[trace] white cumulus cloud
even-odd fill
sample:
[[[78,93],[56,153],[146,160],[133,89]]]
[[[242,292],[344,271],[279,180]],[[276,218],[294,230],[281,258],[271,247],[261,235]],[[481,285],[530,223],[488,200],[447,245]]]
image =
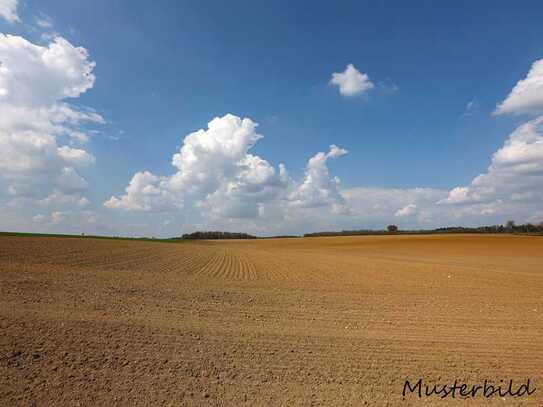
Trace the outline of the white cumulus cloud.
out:
[[[340,148],[335,145],[331,145],[328,153],[319,152],[308,161],[304,179],[301,184],[295,187],[293,192],[289,196],[289,200],[290,204],[297,207],[306,208],[325,206],[330,206],[336,212],[346,211],[345,202],[339,191],[340,182],[339,178],[330,176],[327,163],[330,158],[335,158],[347,154],[347,150]]]
[[[159,177],[147,171],[138,172],[133,176],[125,190],[125,194],[119,197],[112,196],[103,206],[114,209],[121,209],[133,211],[158,211],[178,208],[182,208],[182,200],[180,196],[176,196],[170,189],[169,184],[169,179],[166,177]]]
[[[353,96],[360,95],[374,88],[374,84],[370,80],[368,75],[360,72],[353,64],[348,64],[344,72],[338,73],[332,73],[332,77],[330,83],[339,87],[340,94],[346,96]]]
[[[19,36],[0,34],[0,182],[8,193],[8,199],[25,199],[35,202],[63,203],[79,201],[88,184],[80,172],[85,167],[94,163],[95,158],[89,151],[61,143],[62,136],[67,136],[75,142],[87,142],[89,137],[80,129],[83,123],[104,124],[103,118],[91,109],[78,107],[68,104],[65,100],[76,98],[93,87],[95,78],[92,73],[95,63],[89,59],[88,52],[83,48],[74,46],[63,38],[57,37],[47,45],[43,46],[34,44]]]
[[[294,210],[317,207],[326,207],[333,211],[343,211],[344,200],[339,191],[339,179],[330,176],[326,160],[346,154],[346,150],[332,145],[328,153],[318,153],[309,160],[303,181],[297,183],[292,180],[281,163],[277,168],[262,158],[249,152],[262,135],[256,132],[257,124],[250,119],[228,114],[210,121],[207,127],[187,135],[179,152],[173,155],[172,164],[177,172],[168,176],[160,176],[147,172],[139,172],[134,175],[123,195],[112,197],[103,204],[108,208],[132,211],[173,211],[183,209],[183,213],[198,213],[204,221],[226,219],[267,219],[271,216],[282,218]]]
[[[497,114],[503,114],[507,113],[514,114],[543,114],[543,58],[534,62],[526,77],[518,82],[504,101],[498,105],[494,113]]]
[[[479,175],[467,186],[460,186],[453,189],[449,192],[448,197],[440,201],[441,204],[468,204],[491,205],[494,212],[497,207],[503,207],[514,204],[535,207],[540,206],[543,201],[543,115],[519,126],[509,137],[502,147],[494,153],[491,163],[486,172]],[[490,209],[486,207],[486,213]]]
[[[104,205],[109,208],[146,211],[155,211],[179,209],[188,201],[190,207],[218,216],[251,217],[258,216],[259,204],[279,195],[283,181],[280,173],[265,160],[248,152],[262,136],[256,132],[257,124],[250,119],[227,114],[223,117],[216,117],[208,123],[208,128],[199,130],[186,136],[179,151],[172,156],[172,164],[177,171],[172,176],[158,176],[148,172],[140,172],[135,174],[126,190],[125,194],[119,197],[112,196]]]
[[[75,98],[94,86],[95,76],[91,73],[96,64],[88,59],[88,53],[83,47],[75,47],[62,37],[57,37],[46,47],[36,45],[19,36],[7,35],[0,34],[0,55],[2,63],[0,70],[0,102],[9,103],[16,106],[35,107],[46,107],[66,98]]]

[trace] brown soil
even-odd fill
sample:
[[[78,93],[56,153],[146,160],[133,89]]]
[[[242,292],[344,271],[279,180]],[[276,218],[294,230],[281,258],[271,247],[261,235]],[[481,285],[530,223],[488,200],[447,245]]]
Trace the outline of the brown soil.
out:
[[[0,406],[110,405],[329,405],[412,406],[416,405],[535,406],[543,405],[543,237],[509,236],[386,236],[173,243],[38,237],[0,237]],[[529,378],[536,392],[530,397],[454,400],[401,395],[406,378],[434,383],[453,383],[455,379],[472,384],[513,379],[519,383]]]

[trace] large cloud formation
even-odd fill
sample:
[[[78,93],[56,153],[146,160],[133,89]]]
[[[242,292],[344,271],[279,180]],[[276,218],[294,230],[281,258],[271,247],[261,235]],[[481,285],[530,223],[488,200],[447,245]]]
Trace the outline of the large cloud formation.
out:
[[[283,217],[296,208],[308,208],[325,207],[337,212],[343,210],[345,202],[338,189],[340,184],[339,179],[330,176],[326,160],[346,154],[346,151],[332,144],[328,153],[318,153],[309,160],[303,180],[297,183],[292,180],[281,163],[277,169],[264,159],[248,152],[262,136],[256,132],[257,124],[250,119],[228,114],[210,121],[207,127],[187,135],[179,152],[173,155],[172,164],[177,171],[171,176],[158,176],[146,171],[135,173],[127,188],[124,195],[111,197],[104,205],[109,208],[137,211],[169,211],[183,208],[187,213],[195,209],[206,219],[263,219],[272,214]]]
[[[113,197],[105,203],[105,207],[132,210],[157,211],[183,207],[185,199],[203,206],[207,206],[215,211],[236,212],[242,204],[248,212],[255,214],[255,208],[262,199],[274,196],[274,189],[280,182],[275,169],[266,161],[257,156],[249,154],[249,150],[262,136],[256,133],[256,123],[249,119],[244,119],[231,115],[227,115],[221,118],[216,118],[209,122],[207,130],[199,130],[186,136],[179,152],[173,155],[172,164],[176,169],[175,173],[170,177],[157,176],[148,172],[140,172],[135,174],[126,190],[126,194],[120,197]],[[220,204],[217,208],[212,202]]]
[[[103,118],[90,109],[77,108],[64,101],[70,98],[76,98],[93,87],[95,78],[92,73],[95,63],[89,60],[88,52],[83,48],[74,46],[62,37],[57,37],[47,46],[36,45],[19,36],[0,34],[0,185],[13,206],[22,200],[40,204],[69,203],[87,204],[88,200],[82,195],[88,186],[80,171],[95,161],[94,156],[80,146],[89,138],[80,128],[85,123],[103,123]]]

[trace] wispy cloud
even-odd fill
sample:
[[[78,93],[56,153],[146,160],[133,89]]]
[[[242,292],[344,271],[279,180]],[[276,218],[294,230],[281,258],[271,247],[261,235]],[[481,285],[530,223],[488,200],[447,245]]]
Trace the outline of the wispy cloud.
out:
[[[20,22],[20,19],[17,13],[17,0],[0,0],[0,18],[4,18],[6,20],[11,23]]]

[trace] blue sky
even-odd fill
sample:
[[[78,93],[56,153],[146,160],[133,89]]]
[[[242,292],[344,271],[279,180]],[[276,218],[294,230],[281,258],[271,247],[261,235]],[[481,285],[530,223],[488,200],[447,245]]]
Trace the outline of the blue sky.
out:
[[[94,109],[106,122],[82,124],[83,131],[96,130],[84,150],[95,157],[95,163],[79,173],[89,184],[84,194],[92,204],[84,210],[95,213],[98,221],[91,227],[102,233],[170,233],[199,226],[237,227],[262,233],[276,232],[277,219],[260,214],[261,220],[223,216],[219,219],[198,211],[196,224],[185,220],[190,210],[185,196],[175,198],[184,202],[177,210],[112,211],[101,204],[113,196],[121,196],[132,176],[145,170],[159,176],[170,176],[177,171],[171,164],[172,155],[182,147],[185,135],[206,127],[209,120],[229,113],[258,123],[257,133],[264,135],[249,152],[263,158],[278,172],[278,163],[284,163],[292,180],[301,186],[308,172],[308,160],[318,152],[327,152],[332,143],[349,151],[340,158],[327,161],[326,170],[342,182],[331,187],[337,195],[341,206],[345,190],[362,187],[405,191],[416,187],[447,191],[459,186],[467,186],[490,166],[493,154],[501,148],[516,128],[540,116],[536,113],[491,114],[543,54],[542,2],[452,2],[442,5],[432,1],[402,2],[264,2],[234,1],[228,2],[162,1],[158,3],[139,1],[1,1],[15,3],[18,22],[0,18],[0,31],[46,48],[57,36],[88,50],[88,60],[96,62],[94,84],[76,97],[60,101]],[[319,200],[318,210],[292,229],[283,216],[282,230],[299,232],[326,227],[382,227],[386,221],[419,227],[447,224],[499,222],[518,212],[518,208],[494,212],[495,216],[478,218],[476,211],[464,216],[441,213],[430,218],[395,219],[396,210],[390,209],[390,216],[350,215],[341,209],[340,219],[328,214]],[[333,73],[342,73],[350,63],[369,78],[374,87],[353,96],[342,95],[330,81]],[[55,213],[76,213],[67,206],[33,208],[27,205],[13,220]],[[6,227],[61,230],[67,226],[59,222],[28,223],[3,220]],[[542,202],[537,200],[521,211],[519,221],[536,220]],[[98,226],[100,218],[106,224],[125,215],[123,222],[110,229]],[[171,220],[171,229],[156,229],[165,220]],[[210,191],[192,200],[201,203]],[[301,204],[309,214],[314,206]],[[334,217],[330,223],[315,219]],[[132,224],[149,224],[139,230]],[[414,201],[406,205],[423,206]]]

